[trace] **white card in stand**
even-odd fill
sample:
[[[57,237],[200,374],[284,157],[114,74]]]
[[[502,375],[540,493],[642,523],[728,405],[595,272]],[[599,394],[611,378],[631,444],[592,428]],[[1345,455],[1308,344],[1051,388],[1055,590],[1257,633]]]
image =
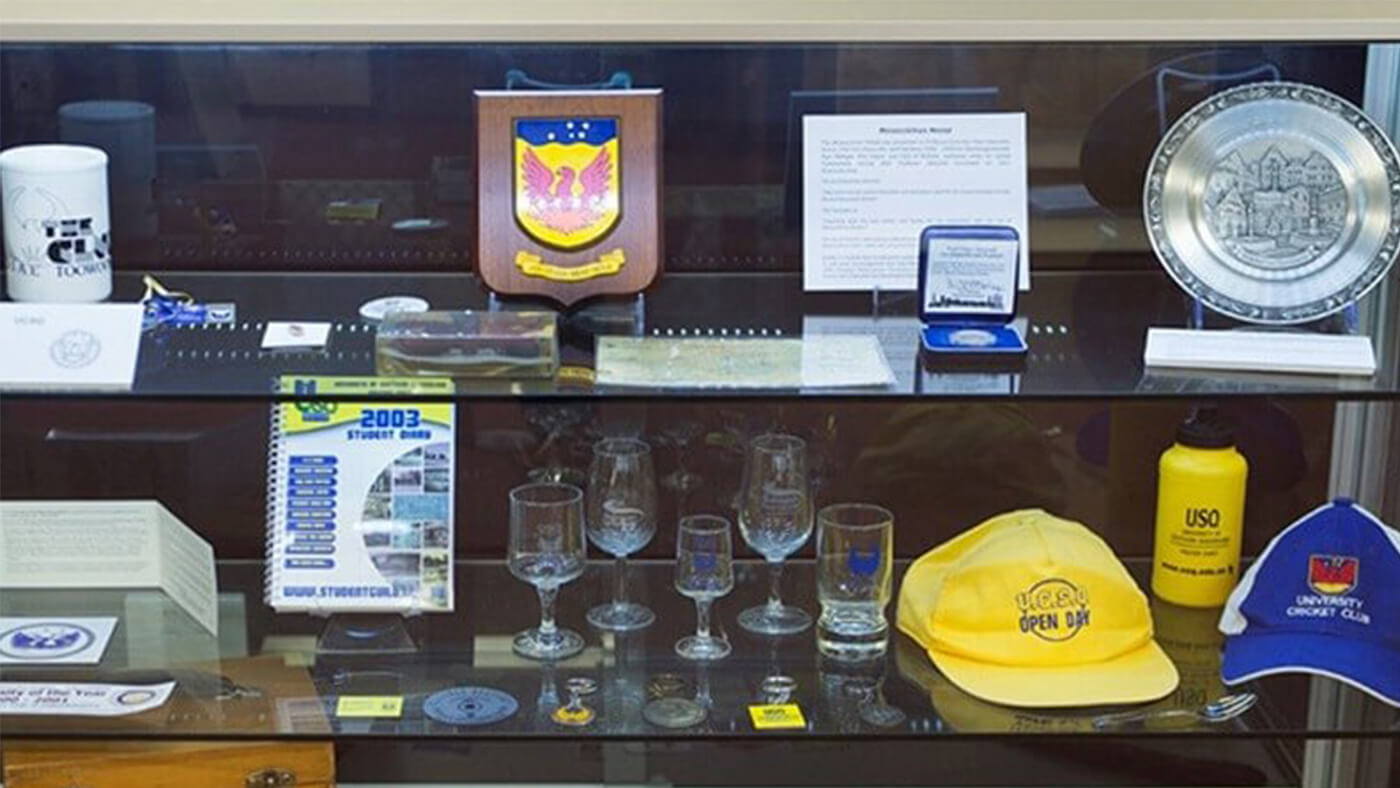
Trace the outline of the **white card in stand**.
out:
[[[129,389],[133,385],[140,345],[143,308],[141,304],[3,303],[0,307],[0,389],[19,388]]]
[[[1282,373],[1369,376],[1376,372],[1377,367],[1371,339],[1366,336],[1277,331],[1273,332],[1158,328],[1149,328],[1144,353],[1144,362],[1149,367],[1157,367]]]

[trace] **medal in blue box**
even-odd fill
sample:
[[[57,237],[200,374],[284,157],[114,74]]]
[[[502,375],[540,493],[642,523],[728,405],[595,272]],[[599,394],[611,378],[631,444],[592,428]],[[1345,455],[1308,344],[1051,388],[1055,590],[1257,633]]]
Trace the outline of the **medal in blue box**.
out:
[[[1003,226],[930,226],[923,230],[920,241],[919,270],[920,316],[924,324],[921,341],[924,351],[936,357],[1019,356],[1027,352],[1027,343],[1012,323],[1015,317],[1019,266],[1020,238],[1014,228]]]

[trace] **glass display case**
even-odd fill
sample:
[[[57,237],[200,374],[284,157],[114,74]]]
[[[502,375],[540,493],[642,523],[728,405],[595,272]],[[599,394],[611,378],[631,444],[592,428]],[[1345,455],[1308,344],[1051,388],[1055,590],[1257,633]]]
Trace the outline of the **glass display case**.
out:
[[[599,21],[558,23],[533,37],[523,22],[408,19],[330,23],[233,20],[201,26],[94,19],[47,25],[29,18],[0,32],[0,147],[82,140],[110,154],[112,302],[138,302],[155,287],[235,309],[226,319],[143,329],[133,384],[119,391],[12,386],[0,393],[0,502],[155,500],[213,549],[217,633],[171,593],[102,587],[0,590],[0,618],[116,617],[117,626],[99,662],[80,665],[0,664],[0,682],[176,683],[163,705],[124,716],[0,715],[7,760],[25,746],[219,742],[330,743],[340,783],[815,785],[1400,785],[1400,710],[1337,679],[1287,672],[1227,687],[1221,676],[1221,609],[1178,607],[1151,594],[1159,458],[1193,410],[1212,405],[1229,420],[1249,469],[1241,542],[1246,567],[1294,520],[1341,496],[1400,526],[1400,276],[1394,270],[1353,308],[1309,328],[1369,336],[1378,370],[1363,377],[1146,368],[1142,349],[1148,327],[1238,328],[1240,323],[1200,309],[1159,264],[1143,220],[1143,181],[1158,143],[1177,118],[1216,92],[1259,80],[1314,84],[1363,108],[1393,138],[1400,125],[1400,30],[1356,15],[1241,26],[1176,17],[1111,28],[1072,15],[995,31],[1000,10],[950,21],[846,20],[825,8],[806,21],[780,2],[795,28],[701,11],[696,33],[657,11],[638,32],[607,32],[622,4],[604,4]],[[908,290],[804,291],[803,118],[814,115],[1025,112],[1030,281],[1016,308],[1029,353],[1012,364],[931,365],[920,350],[920,304]],[[897,623],[912,562],[998,513],[1040,508],[1097,534],[1145,593],[1155,639],[1180,678],[1170,694],[1144,703],[1042,708],[998,704],[963,691]],[[567,309],[545,298],[494,296],[479,279],[476,90],[608,89],[662,88],[659,277],[637,295],[596,298]],[[376,406],[445,414],[449,437],[399,455],[372,484],[359,522],[329,525],[418,603],[410,613],[288,599],[277,566],[328,560],[314,537],[268,546],[295,512],[298,474],[287,470],[288,415],[355,413],[373,430]],[[377,319],[361,307],[383,296],[419,297],[435,310],[550,313],[557,320],[557,369],[550,377],[497,375],[384,391],[282,382],[375,376]],[[823,623],[747,619],[773,592],[813,620],[834,604],[816,532],[778,549],[753,529],[778,503],[761,496],[796,460],[755,457],[755,445],[777,433],[800,444],[806,522],[831,503],[875,504],[894,523],[888,549],[850,547],[850,568],[873,554],[889,571],[886,647],[859,661],[820,645]],[[614,385],[596,367],[599,338],[793,340],[873,335],[893,379],[870,385]],[[587,537],[547,568],[526,560],[569,540],[534,530],[520,488],[577,489],[556,499]],[[634,485],[653,532],[602,533],[601,487]],[[63,108],[89,101],[138,103],[137,123],[76,133]],[[696,578],[716,567],[701,514],[730,522],[733,584]],[[267,348],[269,323],[327,323],[324,343]],[[553,621],[580,641],[566,644],[546,623],[524,647],[518,634],[541,623],[532,583],[546,588]],[[408,491],[440,508],[399,518],[374,510]],[[697,631],[696,600],[724,649],[678,640]],[[1247,692],[1255,702],[1212,720],[1212,702]]]

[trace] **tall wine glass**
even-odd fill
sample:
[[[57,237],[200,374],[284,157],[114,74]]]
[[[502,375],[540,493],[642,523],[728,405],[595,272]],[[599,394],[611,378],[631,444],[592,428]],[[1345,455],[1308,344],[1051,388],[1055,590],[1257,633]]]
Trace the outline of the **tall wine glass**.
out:
[[[800,632],[811,626],[812,618],[805,610],[783,604],[780,592],[783,561],[802,547],[809,538],[813,528],[813,514],[807,474],[805,442],[796,436],[781,434],[764,434],[751,441],[746,461],[739,511],[740,530],[747,544],[767,560],[770,577],[770,591],[767,603],[743,611],[738,618],[739,625],[748,631],[768,635],[782,635]]]
[[[541,608],[540,626],[518,633],[511,644],[515,653],[526,658],[544,660],[562,659],[580,653],[585,643],[577,632],[557,627],[555,620],[555,602],[560,586],[581,576],[585,568],[586,554],[583,509],[583,492],[574,486],[550,482],[535,482],[516,487],[509,492],[510,506],[508,562],[512,575],[537,587]]]
[[[643,628],[654,622],[655,614],[645,606],[626,600],[626,556],[640,550],[653,539],[656,527],[657,493],[651,451],[647,443],[636,438],[605,438],[594,445],[587,492],[587,535],[595,546],[616,558],[613,601],[593,607],[587,613],[588,622],[597,628],[610,631],[625,631]]]
[[[734,586],[732,555],[732,528],[727,518],[711,515],[694,515],[681,519],[678,530],[675,585],[678,592],[694,600],[697,608],[697,630],[695,634],[684,637],[675,644],[675,651],[681,657],[694,660],[716,660],[727,656],[732,648],[724,638],[713,636],[710,627],[710,610],[714,600],[731,592]]]

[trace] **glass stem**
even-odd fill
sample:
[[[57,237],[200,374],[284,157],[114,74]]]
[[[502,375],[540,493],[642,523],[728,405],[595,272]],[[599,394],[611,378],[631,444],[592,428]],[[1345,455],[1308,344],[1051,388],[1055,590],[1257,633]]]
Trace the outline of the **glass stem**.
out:
[[[613,608],[622,608],[626,603],[626,591],[627,559],[626,555],[620,555],[616,557],[614,587]]]
[[[697,598],[696,602],[697,614],[697,638],[707,640],[711,638],[710,619],[712,600],[708,598]]]
[[[551,640],[556,636],[558,631],[555,621],[555,603],[558,592],[557,586],[551,587],[541,587],[537,588],[541,609],[541,621],[538,629],[542,640]]]
[[[770,609],[777,609],[782,607],[781,592],[781,582],[783,567],[783,562],[780,560],[770,560],[767,562],[769,571],[769,595],[767,605]]]

